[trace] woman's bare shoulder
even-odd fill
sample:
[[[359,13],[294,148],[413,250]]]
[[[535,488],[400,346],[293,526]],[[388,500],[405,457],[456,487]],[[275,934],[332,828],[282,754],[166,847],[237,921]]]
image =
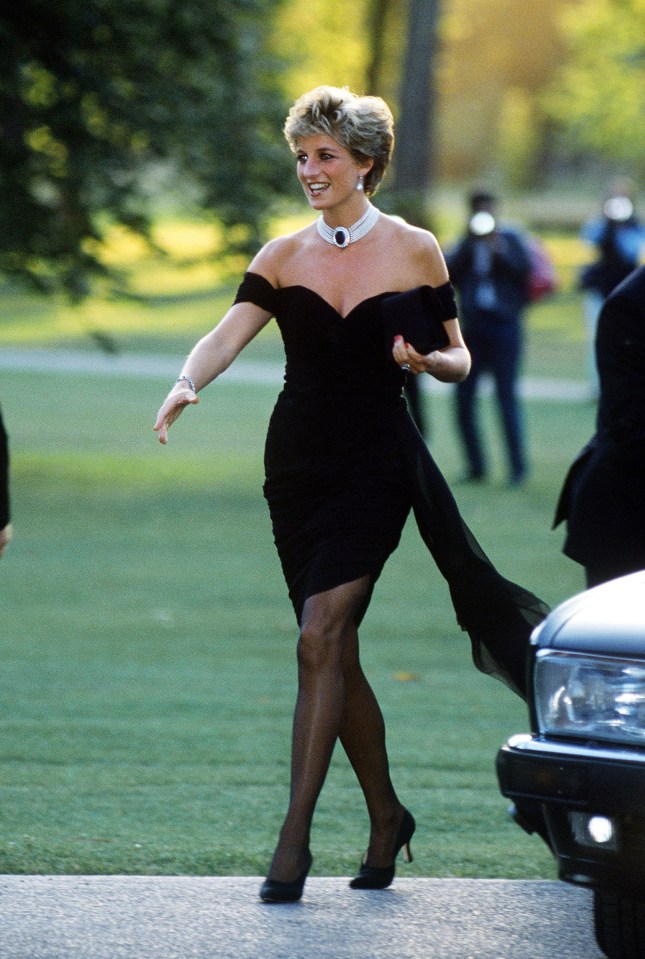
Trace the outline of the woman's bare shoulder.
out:
[[[441,248],[434,234],[426,229],[415,226],[395,216],[387,216],[387,223],[390,234],[391,247],[397,250],[410,273],[412,286],[418,279],[419,284],[441,285],[447,281],[448,274]]]
[[[258,273],[264,277],[276,288],[281,285],[281,278],[288,274],[290,263],[304,253],[311,241],[313,227],[310,225],[295,232],[277,237],[266,243],[253,259],[249,267],[249,271]]]

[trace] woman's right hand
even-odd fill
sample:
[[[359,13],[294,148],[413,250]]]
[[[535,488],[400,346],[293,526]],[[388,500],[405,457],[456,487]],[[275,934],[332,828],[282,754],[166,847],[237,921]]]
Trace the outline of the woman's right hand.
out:
[[[179,416],[185,407],[190,404],[197,404],[199,400],[198,396],[189,388],[181,388],[170,392],[159,410],[154,428],[159,435],[159,442],[165,445],[168,440],[168,431],[170,427]]]

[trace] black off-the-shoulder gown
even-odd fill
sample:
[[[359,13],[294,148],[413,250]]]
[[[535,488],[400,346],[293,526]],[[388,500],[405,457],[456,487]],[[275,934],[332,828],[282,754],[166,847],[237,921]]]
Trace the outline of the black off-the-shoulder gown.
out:
[[[526,651],[532,627],[544,617],[548,607],[529,592],[502,577],[492,566],[459,514],[454,498],[408,413],[402,394],[405,375],[391,357],[391,344],[386,344],[380,315],[385,292],[362,301],[344,318],[316,292],[300,284],[276,289],[261,275],[247,272],[234,302],[251,302],[274,314],[284,340],[286,363],[284,386],[271,416],[265,447],[265,495],[269,506],[275,541],[298,622],[307,597],[368,575],[374,585],[389,555],[394,551],[411,508],[422,536],[448,583],[459,624],[470,634],[476,667],[500,679],[524,697]]]

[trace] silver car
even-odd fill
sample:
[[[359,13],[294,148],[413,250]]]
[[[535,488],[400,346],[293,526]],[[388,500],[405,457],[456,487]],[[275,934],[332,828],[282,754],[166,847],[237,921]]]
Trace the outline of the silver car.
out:
[[[611,959],[645,959],[645,570],[597,586],[559,605],[534,632],[531,643],[529,715],[532,733],[512,736],[497,754],[497,771],[502,794],[512,800],[511,814],[526,831],[540,835],[556,857],[561,880],[593,888],[595,932],[599,947]]]

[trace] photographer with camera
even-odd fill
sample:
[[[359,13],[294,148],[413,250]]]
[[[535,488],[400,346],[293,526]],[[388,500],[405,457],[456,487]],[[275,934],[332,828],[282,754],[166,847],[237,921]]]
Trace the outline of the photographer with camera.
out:
[[[452,282],[459,292],[463,330],[472,359],[470,376],[456,386],[456,416],[467,464],[463,480],[469,483],[486,479],[487,468],[481,440],[476,406],[479,380],[482,373],[489,372],[493,378],[509,463],[509,485],[522,484],[527,472],[522,416],[517,389],[523,348],[522,316],[528,301],[528,283],[532,265],[527,239],[517,230],[499,223],[496,215],[497,199],[489,193],[475,192],[469,199],[469,219],[465,236],[445,255]]]
[[[584,305],[585,323],[588,347],[588,362],[593,396],[598,396],[598,376],[594,346],[598,318],[605,299],[639,264],[645,242],[645,225],[636,217],[634,201],[634,189],[631,183],[621,180],[612,184],[606,192],[601,215],[587,222],[582,228],[581,237],[596,252],[596,259],[581,270],[580,285],[584,292]]]

